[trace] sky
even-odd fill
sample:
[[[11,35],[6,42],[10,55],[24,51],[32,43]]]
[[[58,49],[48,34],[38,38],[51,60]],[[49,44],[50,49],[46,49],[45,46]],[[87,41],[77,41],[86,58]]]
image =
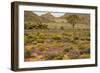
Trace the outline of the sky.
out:
[[[53,16],[58,17],[59,17],[65,14],[66,13],[60,12],[50,12]],[[47,12],[43,12],[35,11],[34,13],[40,16],[43,14],[49,13]]]

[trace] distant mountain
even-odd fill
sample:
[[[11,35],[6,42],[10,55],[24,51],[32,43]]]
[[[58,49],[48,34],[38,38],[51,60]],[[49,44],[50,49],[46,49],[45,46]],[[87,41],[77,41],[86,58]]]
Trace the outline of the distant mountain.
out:
[[[55,22],[55,20],[53,20],[57,17],[54,17],[49,11],[48,13],[41,15],[41,19],[42,18],[46,20],[49,20],[51,22]]]
[[[84,24],[90,24],[90,15],[89,14],[85,14],[79,13],[81,14],[77,13],[66,13],[62,16],[61,17],[57,17],[53,16],[50,12],[44,14],[40,16],[31,11],[25,11],[24,14],[24,21],[26,22],[37,23],[41,22],[44,23],[48,23],[53,22],[60,23],[64,22],[62,23],[67,23],[67,21],[66,17],[70,16],[68,15],[74,15],[72,14],[77,15],[78,15],[80,19],[79,22],[79,23]]]
[[[27,22],[33,22],[31,23],[41,22],[42,21],[40,17],[31,11],[25,11],[24,14],[24,21]]]
[[[40,16],[47,19],[51,19],[56,18],[49,12]]]
[[[47,19],[45,15],[41,16],[39,16],[33,12],[31,11],[25,11],[24,14],[24,21],[26,21],[34,23],[40,22],[45,23],[52,22],[48,17]]]

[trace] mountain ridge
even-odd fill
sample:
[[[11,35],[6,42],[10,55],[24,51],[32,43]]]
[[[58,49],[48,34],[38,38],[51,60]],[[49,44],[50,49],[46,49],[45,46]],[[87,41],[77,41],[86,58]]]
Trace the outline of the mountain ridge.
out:
[[[39,16],[39,15],[31,11],[25,11],[24,16],[24,21],[35,23],[41,22],[44,23],[57,22],[61,22],[59,21],[60,19],[62,23],[63,22],[65,22],[66,24],[67,19],[66,18],[70,15],[78,15],[80,19],[79,22],[79,23],[84,24],[90,24],[90,15],[89,14],[75,13],[66,13],[63,15],[59,17],[56,17],[49,12],[46,12],[46,13]]]

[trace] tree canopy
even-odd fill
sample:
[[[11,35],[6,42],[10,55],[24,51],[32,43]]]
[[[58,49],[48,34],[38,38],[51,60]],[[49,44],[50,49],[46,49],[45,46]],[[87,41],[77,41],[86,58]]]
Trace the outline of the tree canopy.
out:
[[[74,24],[78,23],[79,17],[78,15],[69,15],[67,18],[68,23],[73,24]]]

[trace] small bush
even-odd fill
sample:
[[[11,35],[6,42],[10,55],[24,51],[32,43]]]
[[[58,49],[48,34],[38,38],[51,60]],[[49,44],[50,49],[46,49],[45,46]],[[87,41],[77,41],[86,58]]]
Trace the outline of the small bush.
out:
[[[88,48],[80,50],[80,54],[89,54],[90,53],[90,49]]]
[[[32,52],[28,50],[25,50],[24,55],[25,53],[24,57],[27,58],[31,57]]]
[[[80,55],[80,52],[77,50],[73,50],[75,49],[71,50],[68,52],[68,57],[71,59],[78,59]]]
[[[37,48],[38,51],[42,51],[47,50],[47,49],[44,44],[40,43],[38,43],[33,47]]]
[[[78,36],[74,38],[74,40],[78,40],[80,38]]]
[[[35,40],[39,43],[43,43],[44,41],[44,39],[37,39]]]
[[[72,32],[65,32],[61,34],[64,36],[72,37]]]
[[[62,30],[64,30],[64,27],[62,26],[59,28]]]
[[[62,51],[67,52],[68,52],[73,49],[71,45],[70,47],[63,48],[65,49]]]
[[[56,53],[50,53],[46,54],[45,58],[48,60],[50,60],[54,59],[57,55]]]
[[[53,34],[52,37],[52,39],[57,40],[62,40],[64,38],[62,36],[57,34]]]
[[[79,58],[90,58],[90,54],[83,54],[79,56],[81,57]]]
[[[48,52],[50,53],[46,54],[46,56],[45,56],[47,60],[59,60],[63,59],[63,54],[59,52]]]
[[[85,44],[79,44],[79,48],[80,50],[90,48],[90,46],[91,45],[87,44],[83,43]]]
[[[25,44],[28,43],[32,43],[34,40],[32,36],[30,35],[26,36],[24,36],[24,40]]]
[[[59,42],[53,42],[50,44],[48,44],[48,48],[52,48],[57,47],[55,48],[63,46],[63,44]]]
[[[54,58],[56,60],[62,60],[63,59],[63,55],[59,55]]]
[[[44,42],[46,38],[44,33],[36,33],[38,34],[34,35],[33,39],[39,43],[43,43]]]

